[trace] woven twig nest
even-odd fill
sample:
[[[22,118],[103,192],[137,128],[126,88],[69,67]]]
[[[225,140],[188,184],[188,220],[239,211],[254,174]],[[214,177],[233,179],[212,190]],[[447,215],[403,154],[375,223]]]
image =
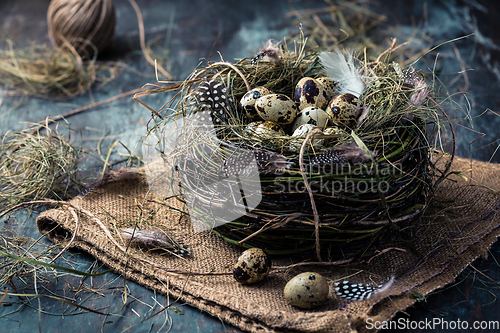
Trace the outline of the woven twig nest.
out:
[[[412,68],[401,69],[398,64],[379,61],[355,67],[363,74],[364,88],[359,97],[361,107],[355,121],[346,122],[330,118],[320,126],[313,126],[308,135],[292,136],[294,123],[282,124],[280,129],[271,127],[272,131],[255,131],[256,126],[239,104],[244,95],[257,87],[264,87],[275,93],[297,98],[296,84],[305,77],[317,78],[325,76],[317,52],[289,52],[285,46],[280,50],[279,58],[272,61],[245,58],[234,64],[213,63],[196,70],[184,83],[155,91],[181,91],[168,107],[154,113],[155,129],[182,116],[194,116],[195,122],[208,119],[214,130],[208,135],[203,135],[202,126],[185,128],[184,138],[179,142],[183,163],[177,162],[181,191],[179,198],[189,203],[194,200],[201,204],[189,211],[190,217],[210,220],[210,207],[219,205],[221,211],[234,212],[227,204],[246,206],[255,199],[255,193],[241,192],[241,196],[214,196],[215,187],[200,189],[200,183],[250,173],[246,163],[254,157],[258,171],[258,185],[261,197],[259,204],[251,210],[241,208],[242,215],[213,228],[213,232],[229,242],[244,247],[259,247],[275,254],[295,253],[321,249],[346,255],[358,253],[383,235],[383,231],[409,221],[425,209],[432,185],[433,169],[430,160],[431,147],[428,140],[430,125],[441,128],[438,106],[425,100],[431,90]],[[164,154],[163,158],[167,163],[176,159],[170,154]],[[197,166],[196,160],[205,162],[204,167]]]
[[[67,48],[68,44],[72,46],[80,56],[87,59],[91,59],[98,53],[105,49],[109,44],[114,34],[116,20],[113,0],[52,0],[49,6],[47,17],[49,36],[53,45],[59,48]]]

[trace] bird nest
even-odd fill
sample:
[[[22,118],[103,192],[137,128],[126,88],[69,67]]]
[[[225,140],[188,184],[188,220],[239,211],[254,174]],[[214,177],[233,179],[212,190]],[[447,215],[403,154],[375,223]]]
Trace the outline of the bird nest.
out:
[[[426,83],[425,78],[411,67],[403,68],[386,60],[388,52],[383,54],[374,62],[355,60],[347,53],[328,54],[345,61],[346,68],[363,85],[355,118],[337,119],[330,117],[323,123],[312,121],[298,136],[295,122],[264,127],[252,117],[252,110],[242,102],[248,94],[266,88],[277,96],[281,94],[289,97],[297,108],[301,102],[297,85],[302,78],[336,77],[317,51],[304,51],[304,44],[294,42],[292,49],[286,42],[278,48],[270,44],[254,58],[246,58],[233,63],[215,62],[196,69],[184,82],[150,91],[145,94],[174,91],[176,96],[159,111],[153,110],[152,125],[148,137],[156,138],[152,143],[170,169],[169,193],[188,203],[190,216],[228,242],[244,247],[260,247],[272,254],[285,254],[315,251],[320,257],[320,250],[355,254],[382,237],[387,229],[397,229],[414,218],[426,208],[435,181],[430,140],[442,127],[440,108],[432,97],[433,91]],[[353,87],[339,79],[337,75],[334,85],[336,95]],[[181,124],[182,130],[174,130],[173,123]],[[176,140],[166,140],[174,131]]]

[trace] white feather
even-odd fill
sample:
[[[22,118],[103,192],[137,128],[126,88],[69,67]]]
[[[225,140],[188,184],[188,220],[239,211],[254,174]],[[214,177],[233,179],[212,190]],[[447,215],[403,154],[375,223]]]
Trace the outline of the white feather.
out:
[[[339,93],[350,93],[359,98],[363,93],[365,86],[362,77],[359,75],[358,70],[354,64],[353,57],[351,52],[345,52],[345,54],[338,52],[320,52],[319,58],[328,78],[338,83],[340,87]]]
[[[390,295],[391,289],[391,287],[393,287],[395,281],[395,277],[393,276],[391,276],[390,280],[386,283],[380,286],[374,294],[375,295],[377,295],[381,297],[385,297],[389,295]]]

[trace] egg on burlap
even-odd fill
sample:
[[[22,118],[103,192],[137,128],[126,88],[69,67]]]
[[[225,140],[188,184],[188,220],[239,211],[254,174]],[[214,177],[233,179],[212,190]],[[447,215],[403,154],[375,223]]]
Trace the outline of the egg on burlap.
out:
[[[244,251],[239,257],[233,268],[233,276],[236,280],[242,284],[249,284],[256,283],[261,281],[269,274],[272,265],[270,257],[260,248],[251,248]]]
[[[269,89],[265,87],[261,86],[253,89],[249,91],[241,98],[240,103],[241,108],[244,110],[245,114],[249,119],[253,120],[260,119],[260,117],[255,107],[255,104],[258,99],[263,96],[268,95],[274,93]]]
[[[312,272],[305,272],[293,277],[286,285],[284,289],[284,297],[290,304],[299,308],[306,309],[314,308],[326,302],[328,298],[329,288],[327,280],[320,274]]]
[[[328,103],[328,99],[323,95],[324,89],[322,84],[315,79],[308,77],[303,77],[297,84],[294,93],[294,97],[293,99],[298,105],[299,110],[302,110],[308,107],[315,106],[324,109]]]
[[[255,103],[255,107],[259,115],[263,120],[268,121],[272,121],[277,123],[281,125],[291,124],[296,117],[298,111],[297,106],[294,101],[287,96],[282,94],[271,94],[260,97]]]
[[[329,118],[328,114],[323,110],[317,107],[308,107],[302,110],[298,113],[296,118],[292,126],[292,132],[300,126],[304,124],[310,124],[317,127],[322,128],[326,126],[328,122]]]
[[[348,93],[344,93],[339,95],[335,97],[329,102],[327,107],[326,112],[335,124],[349,127],[353,127],[356,123],[356,120],[359,116],[361,112],[361,100],[352,94]]]

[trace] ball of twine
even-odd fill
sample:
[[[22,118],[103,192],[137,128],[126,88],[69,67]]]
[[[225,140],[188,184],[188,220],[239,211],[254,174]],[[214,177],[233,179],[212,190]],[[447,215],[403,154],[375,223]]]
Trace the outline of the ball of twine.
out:
[[[116,22],[115,11],[113,0],[52,0],[49,6],[47,16],[49,36],[54,46],[58,48],[74,48],[82,58],[91,59],[97,54],[101,52],[108,46],[113,36]]]

